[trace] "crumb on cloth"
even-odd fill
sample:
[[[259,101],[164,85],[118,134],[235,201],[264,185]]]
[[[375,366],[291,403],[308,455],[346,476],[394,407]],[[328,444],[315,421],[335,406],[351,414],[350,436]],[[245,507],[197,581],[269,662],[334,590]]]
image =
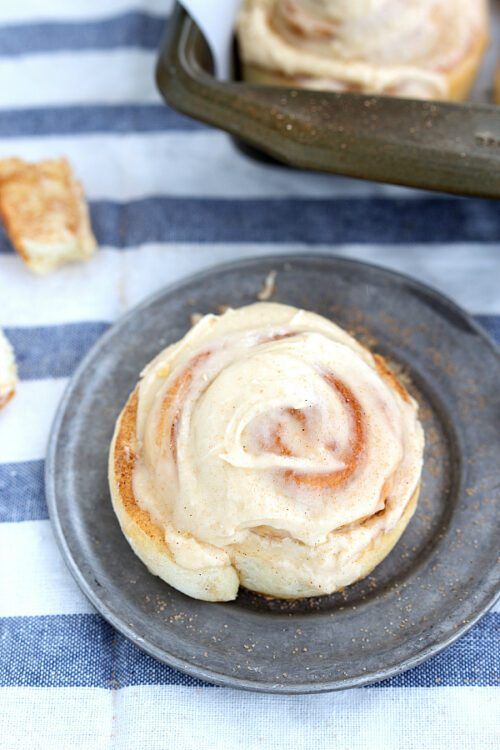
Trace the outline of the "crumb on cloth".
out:
[[[256,296],[259,301],[267,301],[271,298],[275,291],[276,285],[275,283],[277,274],[276,270],[271,270],[267,275],[265,279],[262,287]]]

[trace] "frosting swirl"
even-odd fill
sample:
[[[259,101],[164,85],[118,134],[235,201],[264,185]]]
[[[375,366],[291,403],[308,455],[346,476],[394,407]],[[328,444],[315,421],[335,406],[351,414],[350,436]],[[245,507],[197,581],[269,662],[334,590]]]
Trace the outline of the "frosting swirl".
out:
[[[260,303],[218,316],[206,315],[182,340],[164,350],[146,367],[139,385],[136,428],[138,449],[133,474],[135,500],[161,527],[175,563],[193,570],[211,566],[234,565],[243,584],[268,594],[299,596],[330,591],[355,579],[360,554],[377,536],[391,531],[398,524],[418,486],[422,466],[423,434],[417,418],[417,406],[382,362],[335,324],[317,315],[279,304]]]

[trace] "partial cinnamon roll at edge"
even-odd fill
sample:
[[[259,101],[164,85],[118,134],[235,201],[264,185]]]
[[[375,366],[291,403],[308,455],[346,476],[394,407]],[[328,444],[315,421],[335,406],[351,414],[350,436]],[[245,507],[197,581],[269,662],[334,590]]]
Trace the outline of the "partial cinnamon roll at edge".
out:
[[[216,316],[206,316],[175,344],[162,351],[147,367],[119,417],[110,451],[109,478],[113,505],[126,539],[150,570],[168,583],[193,597],[219,602],[235,598],[239,585],[273,597],[293,598],[329,594],[367,575],[390,551],[406,527],[416,507],[420,483],[424,440],[415,402],[381,357],[371,353],[335,324],[315,314],[272,303],[260,303]]]
[[[331,91],[355,92],[423,99],[460,101],[466,98],[477,74],[489,37],[489,14],[486,0],[348,0],[244,0],[237,24],[237,32],[244,79],[251,83]]]

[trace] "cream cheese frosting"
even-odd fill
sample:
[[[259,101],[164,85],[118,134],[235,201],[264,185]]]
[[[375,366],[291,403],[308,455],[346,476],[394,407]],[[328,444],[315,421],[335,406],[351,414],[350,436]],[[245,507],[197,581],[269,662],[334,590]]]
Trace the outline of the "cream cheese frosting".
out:
[[[176,564],[192,570],[233,564],[245,586],[277,595],[308,595],[327,592],[356,579],[357,562],[364,549],[381,534],[390,532],[398,523],[418,487],[422,467],[423,437],[415,402],[393,382],[377,359],[337,325],[315,314],[275,303],[259,303],[218,316],[206,315],[180,341],[161,352],[144,370],[138,389],[137,424],[137,456],[132,477],[135,500],[163,530],[165,541]],[[275,584],[263,581],[270,574]]]
[[[445,97],[447,92],[447,74],[467,56],[479,36],[486,35],[488,14],[486,0],[245,0],[239,16],[238,33],[243,63],[283,74],[310,88],[344,89],[356,88],[373,93],[400,93],[408,96],[436,98]]]

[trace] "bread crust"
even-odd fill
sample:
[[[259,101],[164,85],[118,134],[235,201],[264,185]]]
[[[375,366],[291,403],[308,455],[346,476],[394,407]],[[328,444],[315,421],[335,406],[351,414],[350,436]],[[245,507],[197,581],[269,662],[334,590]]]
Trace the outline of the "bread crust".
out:
[[[65,158],[47,160],[32,164],[17,158],[0,159],[0,214],[12,244],[24,262],[35,273],[44,274],[68,262],[88,259],[96,250],[96,242],[91,229],[89,215],[81,184],[74,177],[69,164]]]

